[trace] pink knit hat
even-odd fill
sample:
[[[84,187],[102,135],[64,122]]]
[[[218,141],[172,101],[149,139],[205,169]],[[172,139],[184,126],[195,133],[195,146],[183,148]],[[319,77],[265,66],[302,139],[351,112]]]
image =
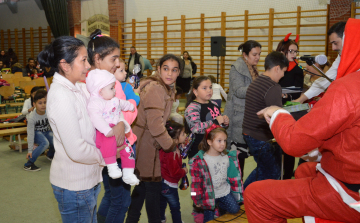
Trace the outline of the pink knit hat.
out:
[[[86,85],[87,89],[91,95],[98,96],[101,89],[112,83],[114,83],[116,80],[113,74],[105,70],[95,69],[96,70],[91,70],[88,74],[87,78],[86,79]]]

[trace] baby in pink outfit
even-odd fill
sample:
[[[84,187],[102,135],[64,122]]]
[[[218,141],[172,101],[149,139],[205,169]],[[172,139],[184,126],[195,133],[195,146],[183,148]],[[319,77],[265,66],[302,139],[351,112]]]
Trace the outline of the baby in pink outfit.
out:
[[[86,80],[86,86],[90,94],[88,105],[88,112],[91,120],[96,129],[96,145],[100,150],[108,169],[108,173],[111,178],[115,179],[123,176],[123,181],[128,184],[132,185],[136,185],[139,183],[139,179],[134,175],[135,161],[134,152],[127,139],[125,138],[123,145],[127,145],[126,148],[120,151],[120,156],[123,169],[123,174],[116,161],[117,143],[112,128],[120,122],[123,122],[125,126],[125,133],[130,132],[131,128],[129,124],[125,120],[121,111],[134,111],[135,109],[134,105],[125,100],[118,99],[115,95],[115,82],[116,80],[113,74],[105,70],[96,69],[91,71],[90,71]]]

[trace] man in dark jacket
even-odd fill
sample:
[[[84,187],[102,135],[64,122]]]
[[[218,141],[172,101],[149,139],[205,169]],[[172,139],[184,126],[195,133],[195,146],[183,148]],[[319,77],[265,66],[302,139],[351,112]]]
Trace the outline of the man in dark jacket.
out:
[[[130,49],[130,54],[128,62],[128,73],[133,73],[134,65],[139,64],[140,64],[141,70],[137,75],[138,75],[140,79],[143,75],[144,70],[145,66],[143,58],[140,54],[138,54],[135,47],[133,45]]]

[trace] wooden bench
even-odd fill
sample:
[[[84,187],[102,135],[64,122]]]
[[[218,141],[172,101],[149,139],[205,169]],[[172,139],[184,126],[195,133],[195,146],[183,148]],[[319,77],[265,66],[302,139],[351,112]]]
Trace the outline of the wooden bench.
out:
[[[13,135],[17,135],[18,137],[19,152],[22,153],[22,146],[21,137],[20,135],[24,133],[27,133],[27,127],[22,127],[20,128],[6,129],[0,130],[0,137],[9,136],[10,136],[10,138],[9,142],[11,143],[11,140]]]
[[[24,104],[24,102],[15,102],[13,103],[7,103],[6,106],[6,113],[8,113],[8,109],[11,107],[15,107],[16,108],[16,112],[17,114],[19,107],[20,109],[21,110]]]
[[[0,120],[3,119],[9,119],[14,118],[22,114],[23,113],[13,113],[9,114],[0,114]]]
[[[244,205],[242,205],[240,210],[238,213],[234,214],[230,214],[228,213],[217,218],[216,219],[216,220],[209,221],[209,223],[228,222],[231,223],[248,223],[248,220],[245,211]],[[287,219],[287,222],[290,223],[302,223],[302,219],[301,218],[297,218],[295,219]]]
[[[10,128],[17,127],[21,127],[26,126],[26,124],[22,122],[17,122],[19,123],[0,123],[0,129]]]

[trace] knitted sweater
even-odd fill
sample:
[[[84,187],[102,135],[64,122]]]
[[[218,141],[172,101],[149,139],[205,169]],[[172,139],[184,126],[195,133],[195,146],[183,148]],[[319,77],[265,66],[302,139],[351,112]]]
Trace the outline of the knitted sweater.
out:
[[[86,89],[80,86],[80,83],[73,84],[65,77],[55,72],[52,85],[47,97],[47,113],[50,124],[53,131],[54,139],[55,155],[51,164],[50,173],[50,182],[54,185],[69,190],[76,191],[90,189],[102,181],[101,170],[105,164],[99,149],[95,147],[95,129],[91,122],[90,118],[87,112],[87,101],[86,94],[82,91]]]

